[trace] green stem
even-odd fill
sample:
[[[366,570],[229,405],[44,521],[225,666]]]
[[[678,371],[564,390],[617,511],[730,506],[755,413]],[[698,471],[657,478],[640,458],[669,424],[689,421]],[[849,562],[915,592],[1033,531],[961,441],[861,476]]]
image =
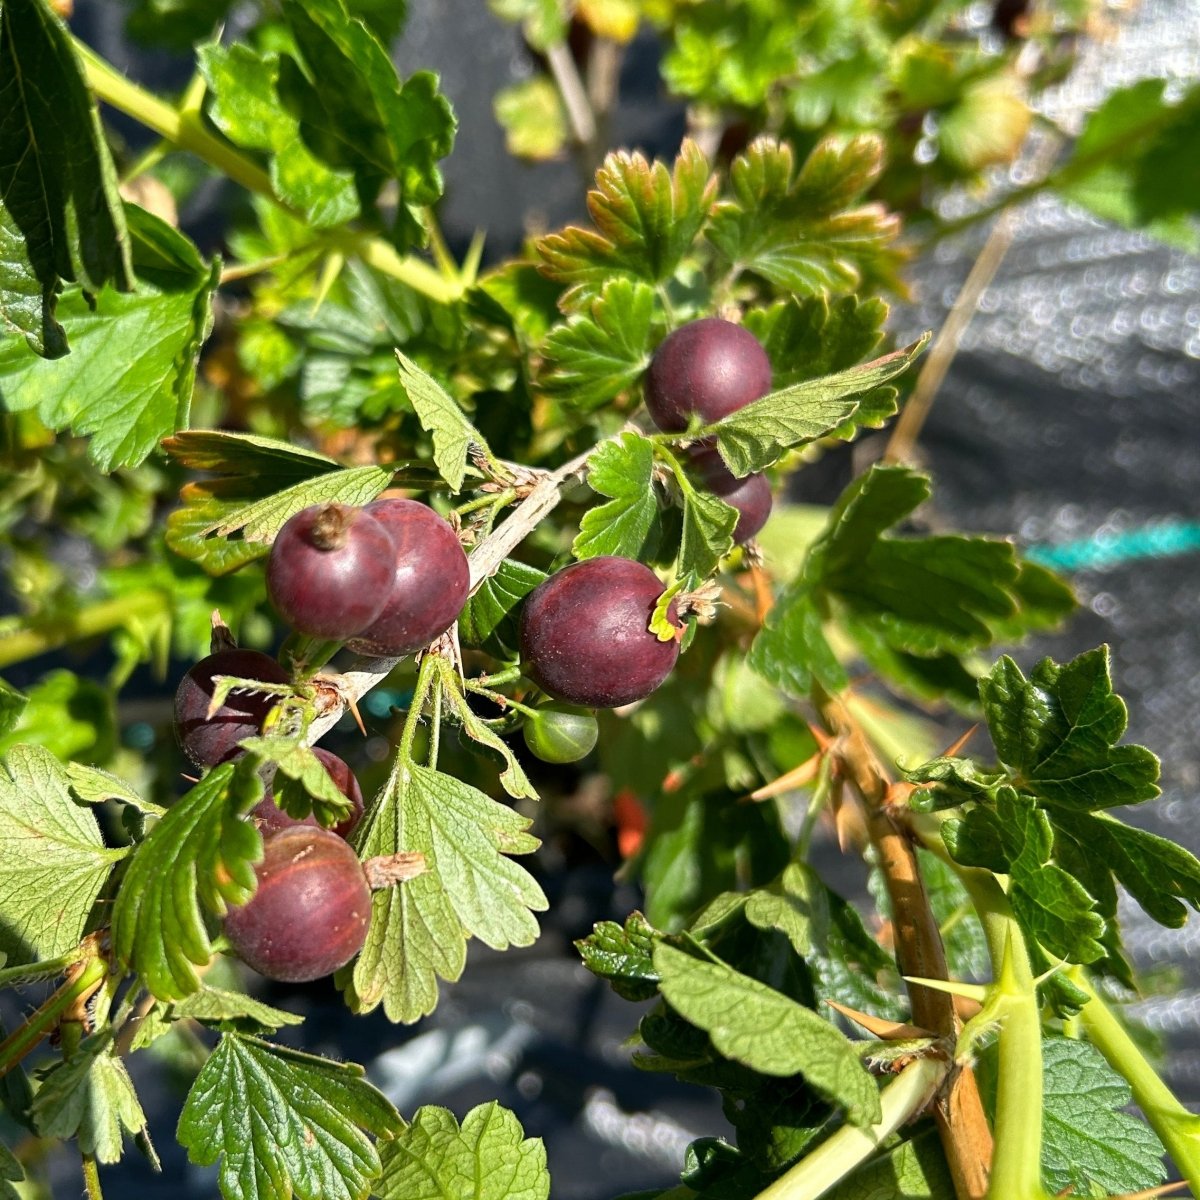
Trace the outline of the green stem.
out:
[[[56,618],[54,625],[36,628],[20,628],[25,623],[19,619],[12,623],[14,632],[4,632],[0,625],[0,668],[40,655],[75,641],[83,640],[125,625],[133,618],[152,615],[163,610],[167,604],[162,592],[148,590],[92,604],[75,613]]]
[[[468,679],[463,681],[466,689],[491,701],[503,709],[510,708],[528,717],[534,718],[537,714],[533,709],[503,694],[480,685],[477,680]]]
[[[522,672],[520,666],[512,666],[502,671],[487,675],[482,675],[466,681],[466,686],[471,689],[473,685],[489,688],[497,688],[522,679]]]
[[[490,493],[458,506],[454,511],[460,518],[476,511],[491,506],[499,508],[515,500],[517,496],[516,490],[511,488],[496,494]]]
[[[1188,1111],[1159,1076],[1105,1002],[1096,992],[1083,969],[1075,966],[1069,973],[1070,980],[1090,997],[1080,1014],[1081,1023],[1090,1040],[1114,1069],[1128,1082],[1136,1102],[1163,1143],[1194,1194],[1200,1196],[1200,1117]]]
[[[444,667],[435,677],[432,688],[431,728],[427,762],[430,769],[437,770],[439,756],[446,671]]]
[[[886,1139],[930,1102],[948,1073],[949,1063],[937,1058],[922,1058],[908,1064],[880,1093],[882,1117],[879,1123],[867,1128],[845,1125],[767,1188],[758,1194],[757,1200],[817,1200],[874,1153]]]
[[[975,1020],[984,1023],[999,1021],[997,1091],[994,1118],[994,1151],[988,1196],[994,1200],[1050,1200],[1041,1180],[1043,1121],[1043,1079],[1041,1019],[1036,987],[1023,936],[1000,883],[988,871],[960,870],[960,874],[982,922],[993,966],[993,980],[985,1007]]]
[[[74,46],[81,59],[87,84],[99,99],[143,124],[180,149],[189,151],[251,192],[263,196],[286,211],[298,215],[276,195],[268,173],[228,143],[207,131],[193,110],[178,110],[128,79],[78,39]],[[381,238],[348,231],[341,235],[341,249],[357,254],[365,263],[403,282],[437,302],[449,303],[461,297],[463,289],[459,279],[448,279],[422,260],[403,256]]]
[[[97,1160],[91,1155],[83,1154],[83,1176],[88,1200],[103,1200],[103,1193],[100,1181]]]
[[[438,660],[436,655],[429,654],[422,660],[415,685],[412,699],[402,732],[398,750],[398,761],[408,763],[412,761],[412,750],[422,713],[432,684],[438,670]]]
[[[63,984],[19,1027],[0,1043],[0,1078],[12,1069],[46,1037],[53,1031],[65,1013],[82,998],[88,995],[103,980],[108,966],[102,958],[96,957],[89,960],[74,977]]]

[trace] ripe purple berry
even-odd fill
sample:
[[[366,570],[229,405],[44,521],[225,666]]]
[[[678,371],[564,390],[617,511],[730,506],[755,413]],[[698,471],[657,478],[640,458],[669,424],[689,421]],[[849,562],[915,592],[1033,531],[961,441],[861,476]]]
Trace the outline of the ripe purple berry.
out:
[[[347,763],[337,755],[320,747],[314,747],[313,752],[340,791],[351,801],[351,812],[345,819],[332,827],[332,832],[344,839],[348,838],[360,820],[364,810],[363,795],[358,781]],[[275,803],[273,791],[269,788],[250,814],[251,818],[257,820],[264,838],[285,828],[304,826],[322,828],[313,813],[300,820],[292,817]]]
[[[747,329],[719,318],[704,318],[679,327],[667,336],[654,353],[645,381],[645,400],[652,420],[660,429],[671,433],[686,430],[694,413],[704,425],[715,422],[767,394],[771,388],[771,366],[763,347]]]
[[[284,620],[302,634],[342,641],[362,631],[378,616],[385,603],[392,574],[394,548],[388,531],[364,510],[336,503],[308,507],[290,518],[275,537],[267,564],[267,588],[271,601]]]
[[[405,499],[386,499],[369,504],[365,511],[387,531],[394,545],[392,574],[380,614],[347,643],[348,648],[358,653],[381,657],[400,657],[425,647],[454,623],[466,602],[471,577],[466,556],[456,533],[447,521],[423,503]]]
[[[525,599],[520,624],[520,645],[524,670],[551,698],[582,707],[616,707],[647,697],[665,680],[679,656],[678,640],[662,642],[648,629],[656,603],[664,588],[654,572],[640,562],[606,555],[574,564],[545,580]],[[668,608],[668,619],[680,629],[674,602]]]
[[[742,544],[754,537],[766,523],[772,509],[772,494],[769,480],[762,474],[751,474],[739,479],[727,468],[716,449],[711,447],[691,447],[688,452],[691,467],[707,490],[737,510],[739,517],[733,535],[735,543]]]
[[[290,678],[278,662],[261,652],[244,649],[227,649],[211,654],[192,667],[181,679],[175,697],[175,733],[181,749],[194,764],[200,767],[215,765],[235,753],[238,741],[259,734],[264,720],[279,698],[272,693],[232,692],[210,720],[208,710],[215,691],[214,676],[225,675],[274,683],[287,683]]]
[[[307,982],[332,973],[356,955],[364,944],[370,916],[371,897],[364,872],[353,850],[332,832],[299,824],[264,837],[264,859],[255,869],[259,886],[247,904],[229,909],[224,920],[224,931],[237,955],[261,975],[283,982]]]

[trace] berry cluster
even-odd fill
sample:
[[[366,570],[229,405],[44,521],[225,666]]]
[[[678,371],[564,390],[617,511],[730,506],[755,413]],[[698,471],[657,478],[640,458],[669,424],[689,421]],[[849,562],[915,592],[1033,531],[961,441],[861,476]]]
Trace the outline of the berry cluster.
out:
[[[272,544],[266,574],[269,597],[279,614],[300,634],[344,643],[359,654],[398,658],[427,646],[458,619],[469,590],[468,562],[453,527],[425,505],[405,499],[385,499],[358,508],[332,502],[304,509],[287,521]],[[646,698],[663,683],[677,662],[682,626],[674,600],[665,615],[677,636],[663,640],[649,627],[664,586],[652,569],[632,559],[605,555],[572,564],[544,581],[524,601],[518,634],[524,672],[552,701],[525,714],[524,741],[534,755],[552,764],[576,761],[590,752],[598,739],[595,709],[617,707]],[[224,932],[241,959],[271,979],[299,982],[329,974],[350,960],[365,943],[371,895],[359,860],[345,840],[363,815],[363,795],[349,766],[335,755],[318,748],[315,753],[351,805],[351,816],[328,831],[312,815],[298,821],[281,810],[269,789],[250,815],[264,836],[264,859],[256,868],[259,887],[250,901],[227,914]],[[691,322],[666,337],[653,357],[646,381],[646,407],[661,430],[675,432],[717,421],[770,391],[771,367],[760,343],[742,327],[713,318]],[[217,675],[285,685],[290,678],[276,660],[254,650],[226,649],[214,653],[187,671],[176,693],[176,732],[190,761],[205,768],[238,756],[241,740],[259,734],[276,700],[273,692],[239,688],[210,715]],[[739,511],[735,539],[742,543],[757,534],[771,510],[770,485],[762,474],[735,479],[709,439],[688,448],[689,468],[704,486]]]

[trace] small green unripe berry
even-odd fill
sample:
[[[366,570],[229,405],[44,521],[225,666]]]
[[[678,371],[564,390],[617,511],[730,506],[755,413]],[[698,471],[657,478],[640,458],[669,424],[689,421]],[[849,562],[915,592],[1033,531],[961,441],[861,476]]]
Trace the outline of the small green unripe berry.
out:
[[[573,707],[556,707],[536,710],[533,716],[527,719],[523,729],[523,735],[527,746],[536,757],[548,763],[562,764],[580,761],[595,748],[599,732],[598,721],[593,713],[585,709]]]

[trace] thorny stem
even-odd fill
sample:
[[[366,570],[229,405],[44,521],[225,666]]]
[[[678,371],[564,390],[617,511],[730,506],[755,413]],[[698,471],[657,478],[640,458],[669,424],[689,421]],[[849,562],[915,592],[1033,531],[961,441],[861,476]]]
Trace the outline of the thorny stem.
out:
[[[102,982],[107,971],[107,964],[103,958],[94,957],[82,964],[79,970],[66,980],[27,1020],[0,1043],[0,1077],[8,1073],[50,1033],[70,1010],[93,993]]]
[[[1200,1117],[1188,1111],[1147,1061],[1135,1043],[1090,982],[1084,970],[1076,966],[1070,972],[1070,981],[1090,996],[1079,1017],[1089,1039],[1109,1063],[1129,1084],[1135,1101],[1167,1149],[1194,1195],[1200,1196]]]
[[[248,190],[270,200],[285,211],[293,211],[276,194],[268,174],[230,144],[208,132],[194,112],[177,109],[131,81],[83,43],[75,39],[74,45],[82,63],[87,83],[98,98],[136,120],[182,150],[189,151]],[[425,261],[400,255],[387,241],[364,234],[347,233],[343,240],[369,265],[396,278],[437,302],[450,303],[462,295],[461,281],[445,277]]]
[[[827,731],[839,738],[837,752],[843,772],[862,800],[870,838],[891,899],[898,961],[903,975],[947,981],[949,973],[939,928],[922,881],[913,845],[886,808],[891,782],[863,733],[843,703],[816,685],[812,697]],[[946,1097],[936,1105],[934,1114],[958,1200],[984,1200],[988,1192],[988,1176],[992,1160],[992,1139],[973,1070],[963,1066],[952,1076]],[[918,985],[908,985],[913,1023],[935,1032],[940,1037],[954,1043],[959,1029],[951,995]]]
[[[817,1200],[878,1149],[885,1139],[926,1107],[945,1079],[950,1068],[945,1059],[926,1057],[910,1062],[880,1093],[882,1115],[880,1122],[865,1129],[846,1124],[757,1196],[755,1200]]]

